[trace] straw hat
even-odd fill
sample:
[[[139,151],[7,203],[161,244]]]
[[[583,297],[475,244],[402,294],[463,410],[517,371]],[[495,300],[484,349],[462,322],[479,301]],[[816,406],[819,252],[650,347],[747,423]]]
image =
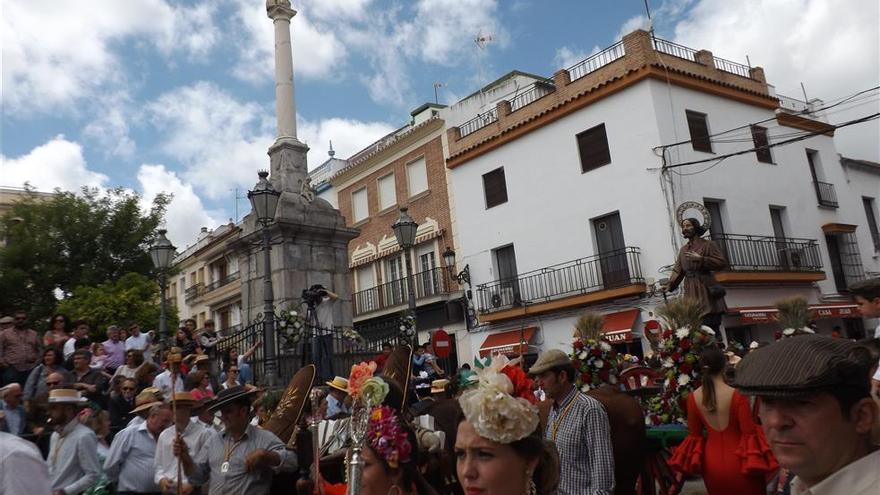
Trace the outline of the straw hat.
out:
[[[244,386],[234,386],[219,392],[211,403],[207,406],[210,411],[216,411],[226,405],[246,400],[250,401],[253,395],[257,394],[260,390],[256,388],[249,389]]]
[[[79,391],[71,389],[55,389],[50,391],[48,401],[49,405],[56,404],[68,404],[83,405],[87,403],[88,399],[82,397]]]
[[[446,389],[450,382],[448,379],[439,379],[431,382],[431,394],[445,393]]]
[[[193,362],[195,364],[193,365],[198,365],[200,363],[209,361],[210,359],[207,355],[203,354],[198,354],[200,355],[197,355]]]
[[[193,396],[190,392],[185,391],[183,392],[174,392],[173,397],[173,401],[176,402],[177,407],[196,408],[200,403]]]
[[[333,380],[325,382],[325,384],[333,388],[343,392],[348,393],[348,380],[345,378],[339,376],[335,376]]]
[[[9,324],[14,323],[14,321],[13,317],[9,316],[2,316],[4,317],[0,318],[0,324]]]
[[[135,414],[146,410],[154,405],[162,403],[161,395],[157,396],[157,391],[160,395],[161,393],[159,389],[152,387],[142,390],[136,397],[135,402],[136,407],[131,410],[130,413]]]

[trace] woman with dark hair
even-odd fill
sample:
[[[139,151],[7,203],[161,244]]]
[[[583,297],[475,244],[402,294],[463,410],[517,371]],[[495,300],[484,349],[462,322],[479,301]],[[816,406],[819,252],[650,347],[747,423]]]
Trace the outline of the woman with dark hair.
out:
[[[63,354],[55,347],[49,347],[44,349],[42,363],[33,369],[28,376],[23,391],[23,399],[26,404],[36,398],[48,395],[48,388],[46,382],[48,375],[52,373],[60,373],[68,383],[72,382],[72,376],[69,371],[63,367]]]
[[[559,481],[559,459],[554,446],[543,438],[539,425],[538,411],[531,388],[531,381],[518,365],[501,357],[494,357],[491,363],[476,372],[479,378],[479,385],[464,392],[459,399],[463,414],[458,426],[455,442],[456,469],[459,482],[465,493],[479,493],[487,495],[548,495],[556,492]]]
[[[43,336],[43,346],[48,347],[53,346],[59,349],[63,348],[64,344],[70,336],[69,334],[70,328],[70,323],[66,315],[58,313],[54,315],[50,321],[50,327]]]
[[[210,387],[210,377],[208,373],[204,371],[195,371],[187,376],[185,384],[185,388],[191,392],[195,400],[199,401],[205,398],[210,399],[214,397],[214,394]]]
[[[181,355],[185,358],[196,353],[196,349],[197,345],[193,339],[192,332],[185,326],[181,326],[176,333],[175,346],[181,349]]]
[[[135,378],[138,370],[144,362],[144,356],[142,350],[131,349],[126,352],[126,359],[125,363],[117,368],[113,376],[115,377],[120,376],[127,378]]]
[[[688,436],[675,450],[668,463],[674,468],[688,474],[702,474],[709,495],[727,494],[734,495],[763,495],[765,491],[765,475],[779,468],[760,429],[754,422],[748,398],[740,394],[724,381],[726,357],[719,347],[709,347],[700,354],[699,362],[703,384],[688,396]]]

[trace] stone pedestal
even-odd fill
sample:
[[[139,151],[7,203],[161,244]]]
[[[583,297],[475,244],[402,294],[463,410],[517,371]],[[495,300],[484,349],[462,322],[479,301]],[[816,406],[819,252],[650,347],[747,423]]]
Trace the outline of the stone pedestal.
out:
[[[282,192],[276,215],[276,221],[270,225],[272,242],[271,267],[276,310],[289,309],[300,302],[302,291],[315,284],[321,284],[340,296],[341,300],[334,306],[334,326],[352,326],[352,291],[348,257],[348,242],[359,235],[358,229],[347,228],[343,216],[326,201],[309,194],[308,187],[304,192],[302,184],[306,177],[306,158],[307,146],[295,140],[280,139],[269,151],[271,168],[270,180],[275,189]],[[253,321],[263,308],[263,281],[264,269],[259,245],[261,228],[255,221],[254,214],[250,213],[243,221],[241,235],[232,246],[238,254],[242,288],[242,319],[247,322]]]

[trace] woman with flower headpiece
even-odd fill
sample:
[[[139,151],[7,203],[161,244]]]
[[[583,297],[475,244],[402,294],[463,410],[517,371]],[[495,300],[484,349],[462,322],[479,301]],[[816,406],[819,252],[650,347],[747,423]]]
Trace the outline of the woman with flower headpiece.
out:
[[[539,415],[530,380],[516,362],[509,361],[503,356],[497,356],[478,364],[476,372],[479,379],[477,386],[464,392],[459,398],[463,414],[458,426],[455,444],[456,463],[458,479],[465,493],[480,493],[484,495],[542,495],[555,493],[559,480],[559,460],[555,448],[544,439],[539,427]]]

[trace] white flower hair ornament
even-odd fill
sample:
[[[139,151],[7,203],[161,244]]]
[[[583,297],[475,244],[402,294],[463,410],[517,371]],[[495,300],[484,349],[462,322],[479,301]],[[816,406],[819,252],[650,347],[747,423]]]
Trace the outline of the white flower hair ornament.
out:
[[[519,365],[518,360],[510,361],[504,356],[489,357],[485,363],[475,360],[475,366],[478,379],[477,387],[463,393],[458,400],[466,419],[481,437],[503,444],[508,444],[522,439],[534,432],[538,425],[539,418],[531,381]]]

